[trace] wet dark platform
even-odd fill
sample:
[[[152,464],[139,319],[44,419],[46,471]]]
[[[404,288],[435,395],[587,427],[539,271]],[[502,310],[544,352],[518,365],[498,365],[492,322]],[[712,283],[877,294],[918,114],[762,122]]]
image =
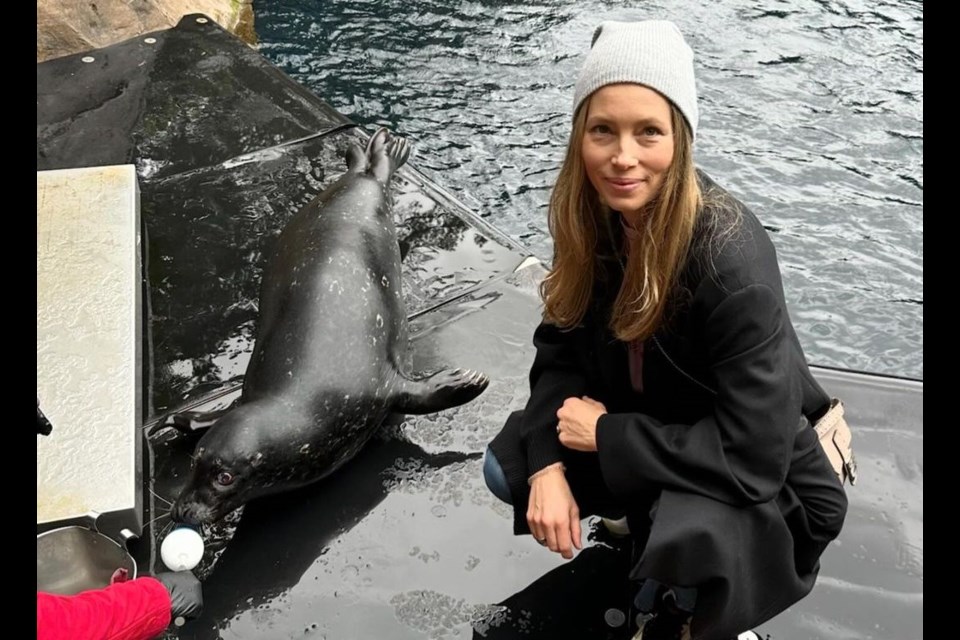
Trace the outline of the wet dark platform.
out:
[[[492,385],[479,399],[462,408],[390,425],[339,473],[312,487],[250,506],[205,533],[208,553],[201,567],[206,604],[203,617],[170,635],[182,638],[605,638],[604,610],[625,605],[628,550],[589,525],[591,545],[569,563],[545,551],[528,538],[513,538],[508,510],[487,492],[481,474],[481,454],[508,414],[525,403],[527,371],[533,355],[530,339],[540,311],[535,285],[543,269],[535,263],[517,271],[526,256],[521,248],[413,169],[405,166],[394,180],[399,233],[405,246],[404,283],[418,369],[451,365],[484,370]],[[189,16],[176,27],[92,52],[38,64],[37,170],[128,163],[137,165],[145,239],[148,292],[143,422],[149,426],[173,408],[211,408],[229,403],[236,395],[252,346],[260,272],[266,251],[289,217],[344,171],[343,148],[366,134],[214,24]],[[923,637],[923,443],[922,382],[823,369],[814,370],[829,391],[845,399],[860,467],[845,530],[824,556],[820,581],[811,596],[760,629],[778,640]],[[172,498],[183,477],[196,438],[161,429],[151,437],[153,491]],[[135,550],[143,566],[160,570],[157,547],[148,536]],[[164,511],[164,504],[148,494],[151,519]],[[274,147],[317,133],[308,141]]]

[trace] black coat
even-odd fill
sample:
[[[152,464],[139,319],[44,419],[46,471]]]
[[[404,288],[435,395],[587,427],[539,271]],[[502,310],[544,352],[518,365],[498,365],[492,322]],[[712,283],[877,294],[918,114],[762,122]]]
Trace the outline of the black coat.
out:
[[[694,638],[727,638],[769,619],[808,593],[813,586],[823,548],[839,533],[846,510],[846,498],[809,424],[827,410],[830,399],[811,374],[787,312],[775,250],[763,226],[751,212],[700,174],[707,201],[722,203],[705,209],[696,230],[691,255],[681,275],[666,322],[644,345],[642,394],[631,387],[626,344],[614,338],[608,327],[609,310],[623,277],[617,260],[600,260],[593,304],[580,327],[565,331],[543,322],[533,335],[537,354],[530,374],[531,394],[525,410],[514,416],[491,446],[511,485],[515,508],[515,532],[526,533],[527,477],[548,464],[563,460],[582,514],[611,512],[610,505],[620,505],[645,549],[633,571],[635,579],[654,578],[666,584],[699,588],[692,628]],[[585,395],[603,402],[608,410],[597,426],[598,455],[586,457],[563,448],[556,435],[556,412],[566,398]],[[738,206],[740,222],[731,234],[716,235]],[[617,245],[619,224],[613,223],[612,247]]]

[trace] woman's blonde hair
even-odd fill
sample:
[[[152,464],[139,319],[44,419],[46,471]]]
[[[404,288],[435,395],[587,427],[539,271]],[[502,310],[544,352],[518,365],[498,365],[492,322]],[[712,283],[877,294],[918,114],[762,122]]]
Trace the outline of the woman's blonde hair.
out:
[[[686,262],[702,202],[692,156],[692,138],[690,129],[680,111],[670,102],[674,147],[674,155],[658,194],[647,206],[638,228],[639,236],[631,241],[626,256],[623,280],[610,314],[610,330],[622,341],[643,340],[652,335],[663,321],[672,290]],[[606,233],[610,210],[600,202],[599,196],[587,177],[581,151],[590,99],[580,106],[575,114],[566,156],[551,195],[548,214],[549,229],[554,241],[553,266],[539,288],[544,304],[544,320],[563,328],[573,328],[583,320],[592,299],[594,282],[600,267],[598,253],[602,241],[600,235]]]

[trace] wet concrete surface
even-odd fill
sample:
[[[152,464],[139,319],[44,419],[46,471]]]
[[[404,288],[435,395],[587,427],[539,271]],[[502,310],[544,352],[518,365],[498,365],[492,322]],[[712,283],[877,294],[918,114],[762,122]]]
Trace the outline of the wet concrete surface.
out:
[[[179,631],[179,638],[465,638],[578,638],[617,637],[603,622],[607,608],[627,608],[630,587],[626,575],[631,553],[626,543],[611,538],[591,519],[587,525],[589,545],[570,562],[546,551],[528,537],[513,537],[510,511],[487,491],[482,478],[482,452],[510,412],[523,406],[527,393],[525,375],[534,354],[528,338],[539,315],[534,285],[540,269],[533,267],[415,319],[415,368],[427,370],[450,365],[481,369],[491,376],[491,387],[470,405],[433,415],[410,417],[389,426],[342,470],[311,488],[246,506],[244,512],[204,531],[210,547],[201,569],[208,606],[202,618]],[[855,438],[861,478],[849,492],[850,508],[844,531],[823,556],[820,580],[811,595],[758,630],[775,638],[922,638],[922,384],[817,368],[816,374],[832,393],[845,398]],[[173,498],[187,469],[192,437],[161,432],[156,440],[156,493]]]

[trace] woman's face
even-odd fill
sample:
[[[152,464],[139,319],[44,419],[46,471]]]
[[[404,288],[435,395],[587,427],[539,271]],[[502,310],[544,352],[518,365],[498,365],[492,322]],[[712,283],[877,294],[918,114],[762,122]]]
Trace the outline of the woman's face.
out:
[[[582,142],[582,157],[588,178],[605,204],[624,215],[629,222],[637,224],[640,212],[658,193],[674,154],[674,141],[671,123],[671,110],[668,101],[656,91],[638,84],[615,84],[603,87],[592,95],[589,102],[584,136]]]

